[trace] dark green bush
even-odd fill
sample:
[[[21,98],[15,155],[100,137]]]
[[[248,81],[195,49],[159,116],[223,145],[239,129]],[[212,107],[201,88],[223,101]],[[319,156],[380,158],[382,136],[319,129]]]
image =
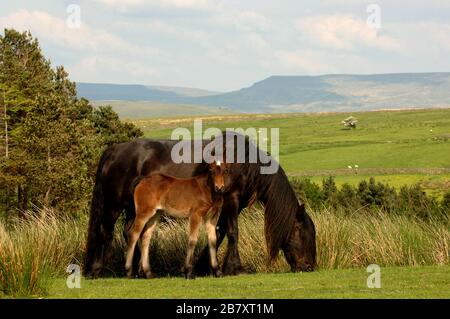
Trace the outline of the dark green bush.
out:
[[[298,197],[304,201],[312,209],[317,210],[324,206],[329,208],[336,209],[351,213],[357,211],[369,213],[373,211],[381,210],[388,213],[395,214],[402,214],[423,219],[443,219],[448,220],[450,209],[450,192],[445,193],[441,202],[426,193],[419,184],[402,186],[398,192],[395,188],[380,182],[376,182],[373,177],[368,180],[361,180],[356,187],[346,183],[339,188],[336,185],[334,178],[331,176],[322,180],[322,187],[305,177],[300,179],[292,179],[291,183]]]

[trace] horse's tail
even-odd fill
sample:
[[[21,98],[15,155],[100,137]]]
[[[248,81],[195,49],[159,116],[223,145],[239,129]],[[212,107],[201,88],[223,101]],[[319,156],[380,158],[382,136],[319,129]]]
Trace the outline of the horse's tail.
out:
[[[85,275],[94,277],[98,276],[103,266],[103,261],[105,254],[105,249],[107,245],[107,239],[102,228],[102,223],[105,213],[104,200],[105,202],[102,179],[101,177],[104,164],[112,151],[112,147],[108,147],[103,153],[98,164],[92,197],[89,221],[84,268]]]

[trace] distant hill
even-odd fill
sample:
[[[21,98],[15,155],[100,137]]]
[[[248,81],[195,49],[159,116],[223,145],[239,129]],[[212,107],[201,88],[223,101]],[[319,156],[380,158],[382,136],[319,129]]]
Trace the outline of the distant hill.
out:
[[[84,97],[90,100],[116,100],[139,101],[147,101],[164,102],[171,103],[183,97],[175,92],[155,89],[151,87],[142,85],[107,84],[97,83],[77,83],[77,89],[79,97]]]
[[[450,107],[450,73],[401,73],[399,74],[350,75],[296,76],[272,76],[243,89],[226,93],[218,93],[196,89],[175,88],[137,85],[125,85],[82,83],[77,83],[79,96],[83,96],[91,100],[111,100],[150,101],[162,103],[198,105],[229,108],[241,112],[303,112],[346,111],[409,108]]]
[[[211,91],[202,89],[192,88],[181,87],[163,86],[149,86],[149,88],[157,90],[162,91],[172,92],[178,95],[188,97],[193,97],[208,96],[212,95],[221,94],[222,92]]]
[[[177,104],[171,104],[147,101],[140,101],[108,100],[106,101],[100,100],[91,101],[94,106],[109,105],[116,111],[120,118],[125,119],[136,119],[154,117],[188,116],[199,115],[214,115],[231,114],[236,113],[232,110],[227,108],[221,107],[199,105]]]

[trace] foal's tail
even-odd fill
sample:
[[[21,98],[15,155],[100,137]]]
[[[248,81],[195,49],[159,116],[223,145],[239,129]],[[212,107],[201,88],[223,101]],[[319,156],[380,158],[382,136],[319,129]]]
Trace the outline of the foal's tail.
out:
[[[101,178],[103,167],[106,160],[109,156],[113,148],[109,147],[103,153],[100,159],[97,169],[94,189],[93,190],[89,221],[84,270],[85,275],[91,277],[97,277],[102,269],[105,255],[106,257],[108,243],[107,242],[108,239],[103,228],[102,223],[105,214],[103,184]]]

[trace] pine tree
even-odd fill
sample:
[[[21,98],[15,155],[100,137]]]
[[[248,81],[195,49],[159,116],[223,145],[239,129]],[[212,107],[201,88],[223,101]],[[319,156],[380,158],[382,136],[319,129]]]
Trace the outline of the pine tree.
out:
[[[2,135],[0,167],[0,186],[7,191],[0,195],[0,199],[6,211],[13,207],[23,211],[34,205],[58,207],[60,212],[77,212],[87,207],[93,182],[93,173],[98,158],[105,145],[124,141],[142,135],[141,131],[129,123],[122,123],[116,113],[109,107],[94,109],[86,99],[78,99],[76,93],[76,85],[68,79],[68,74],[62,66],[52,70],[50,63],[42,54],[37,40],[33,38],[29,32],[20,33],[14,30],[5,30],[4,36],[0,36],[0,100],[2,124]]]

